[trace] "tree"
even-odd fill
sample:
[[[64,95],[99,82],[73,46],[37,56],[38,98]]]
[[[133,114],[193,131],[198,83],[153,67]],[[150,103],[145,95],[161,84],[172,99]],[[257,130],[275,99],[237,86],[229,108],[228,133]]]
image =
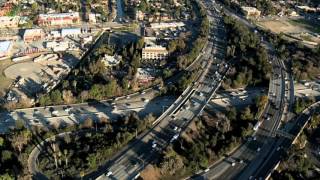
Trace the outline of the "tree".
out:
[[[49,96],[48,95],[44,95],[40,97],[39,102],[40,106],[45,106],[51,104],[52,102]]]
[[[23,130],[19,132],[18,133],[13,135],[11,139],[11,142],[14,149],[19,151],[20,154],[22,150],[25,144],[26,145],[28,143],[31,138],[31,132],[28,130]]]
[[[62,96],[65,103],[69,104],[73,102],[74,101],[73,94],[70,90],[63,90]]]
[[[240,115],[241,120],[253,120],[254,118],[253,114],[251,113],[251,109],[248,107],[246,107],[241,113],[241,117]]]
[[[144,38],[143,37],[139,39],[136,44],[136,49],[142,49],[144,45]]]
[[[171,146],[169,146],[164,153],[164,158],[161,164],[160,165],[160,170],[162,174],[166,174],[173,175],[177,170],[181,169],[184,165],[182,158],[173,150]]]
[[[1,159],[2,163],[5,163],[5,161],[10,160],[12,157],[12,152],[7,150],[3,150],[1,154]]]
[[[0,146],[1,148],[4,144],[4,140],[1,136],[0,138]]]
[[[82,103],[83,102],[88,99],[89,95],[89,92],[87,91],[82,91],[80,94],[80,98]]]
[[[90,118],[88,118],[84,120],[82,124],[82,128],[92,128],[93,126],[93,120]]]
[[[53,104],[58,104],[62,103],[62,95],[60,91],[59,90],[55,90],[51,92],[50,97]]]
[[[97,158],[95,154],[89,154],[89,155],[86,159],[88,163],[89,167],[89,168],[94,169],[97,165]]]
[[[233,107],[230,109],[229,110],[226,115],[228,118],[228,119],[232,120],[236,120],[237,116],[237,111],[235,107]]]

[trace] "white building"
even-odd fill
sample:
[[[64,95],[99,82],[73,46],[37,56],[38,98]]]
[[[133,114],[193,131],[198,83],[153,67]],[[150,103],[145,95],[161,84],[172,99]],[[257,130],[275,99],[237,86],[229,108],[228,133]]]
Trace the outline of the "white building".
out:
[[[260,17],[261,13],[261,11],[254,7],[250,7],[242,6],[241,8],[247,19],[248,18],[252,18],[250,17],[256,18]]]
[[[8,57],[10,53],[12,46],[12,42],[10,41],[0,41],[0,58]]]
[[[61,51],[65,51],[68,50],[69,46],[69,42],[64,41],[62,42],[58,42],[53,41],[49,42],[46,42],[46,48],[49,49],[53,50],[55,52]]]
[[[139,68],[138,67],[136,76],[139,82],[142,83],[146,83],[151,81],[155,79],[154,75],[152,74],[154,74],[152,69],[148,68]]]
[[[9,28],[9,27],[13,28],[18,27],[20,19],[20,17],[18,16],[12,16],[14,17],[8,16],[0,16],[0,28]]]
[[[186,25],[182,22],[171,22],[167,23],[162,22],[158,23],[151,23],[150,26],[152,29],[162,29],[171,28],[182,27]]]
[[[119,64],[122,58],[120,55],[108,56],[110,55],[105,54],[105,56],[101,59],[102,63],[104,63],[105,66],[108,67],[114,66]]]
[[[142,58],[143,60],[154,59],[162,60],[167,58],[169,53],[168,52],[166,48],[161,46],[147,46],[142,49]]]
[[[81,35],[81,29],[79,28],[67,28],[65,29],[61,29],[61,35],[62,37],[71,36],[73,37]]]

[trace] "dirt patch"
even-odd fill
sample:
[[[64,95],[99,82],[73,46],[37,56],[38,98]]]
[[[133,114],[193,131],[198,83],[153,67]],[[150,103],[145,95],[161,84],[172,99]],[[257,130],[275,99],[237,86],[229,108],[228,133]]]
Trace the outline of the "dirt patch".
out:
[[[5,93],[5,91],[10,85],[13,81],[12,79],[8,78],[4,75],[4,70],[11,65],[14,64],[11,60],[7,59],[9,60],[0,60],[0,73],[1,71],[0,76],[0,95]]]
[[[161,176],[160,171],[157,167],[152,166],[154,165],[149,165],[141,172],[140,176],[145,180],[159,180]]]
[[[288,22],[284,20],[270,20],[266,21],[261,21],[257,23],[267,29],[269,29],[273,32],[278,33],[284,32],[282,33],[298,33],[305,32],[305,29],[298,26],[295,26]]]

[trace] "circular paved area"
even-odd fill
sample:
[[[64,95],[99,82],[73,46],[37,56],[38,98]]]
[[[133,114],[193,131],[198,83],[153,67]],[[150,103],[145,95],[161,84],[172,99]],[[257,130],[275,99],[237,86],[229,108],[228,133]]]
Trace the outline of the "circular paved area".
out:
[[[23,63],[19,63],[8,67],[4,72],[5,76],[11,79],[15,79],[19,76],[23,77],[25,79],[31,79],[35,80],[39,79],[39,74],[42,70],[45,67],[42,65],[37,63],[31,62],[25,62]]]

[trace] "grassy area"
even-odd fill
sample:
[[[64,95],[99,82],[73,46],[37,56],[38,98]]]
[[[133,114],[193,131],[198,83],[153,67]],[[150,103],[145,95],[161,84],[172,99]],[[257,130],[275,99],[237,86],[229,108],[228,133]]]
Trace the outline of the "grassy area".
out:
[[[320,33],[320,26],[313,25],[315,24],[307,20],[303,19],[291,19],[287,21],[294,26],[299,26],[304,28],[308,30],[316,33]]]
[[[8,79],[10,78],[5,77],[4,72],[5,69],[9,66],[13,64],[14,64],[11,60],[7,59],[9,60],[1,60],[0,63],[0,73],[1,71],[0,76],[0,94],[5,92],[5,91],[9,86],[12,82],[14,80]]]

